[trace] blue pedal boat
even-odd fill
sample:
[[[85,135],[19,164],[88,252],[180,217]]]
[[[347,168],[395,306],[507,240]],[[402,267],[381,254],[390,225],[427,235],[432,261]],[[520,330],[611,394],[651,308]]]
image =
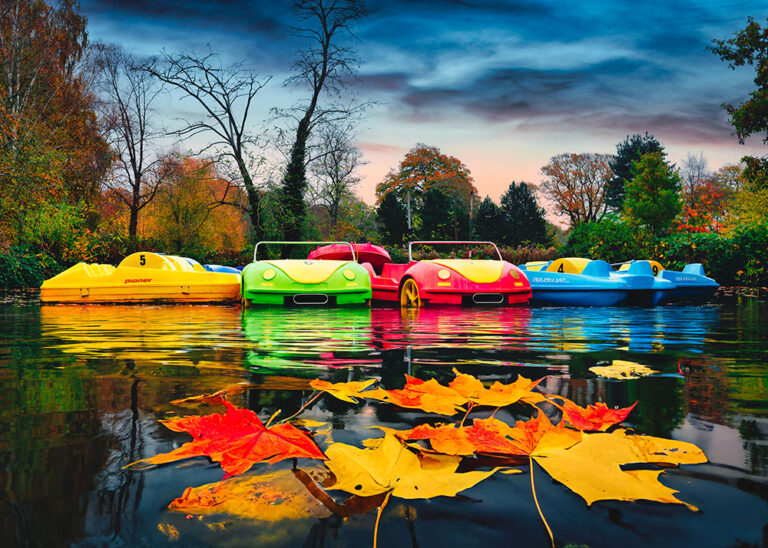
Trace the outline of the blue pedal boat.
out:
[[[553,261],[543,262],[530,262],[520,266],[530,282],[532,293],[531,303],[564,306],[614,306],[629,301],[633,290],[649,290],[652,283],[652,278],[627,274],[617,275],[606,261],[580,258],[561,258]]]
[[[646,272],[649,267],[655,281],[655,287],[660,288],[662,283],[671,284],[671,288],[663,290],[654,304],[677,302],[704,302],[709,301],[720,286],[714,279],[707,277],[702,264],[698,263],[687,264],[682,271],[665,270],[658,261],[631,261],[621,265],[618,273],[627,272],[636,272],[641,270]]]

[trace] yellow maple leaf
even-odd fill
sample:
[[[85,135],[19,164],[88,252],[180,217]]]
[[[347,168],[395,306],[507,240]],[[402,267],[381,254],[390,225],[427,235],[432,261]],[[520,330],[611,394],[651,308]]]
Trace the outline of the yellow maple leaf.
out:
[[[589,505],[598,500],[621,500],[625,501],[644,500],[683,504],[692,509],[697,509],[675,497],[676,491],[660,483],[658,479],[663,470],[622,470],[620,466],[630,464],[653,463],[674,465],[706,462],[706,455],[693,444],[648,436],[632,435],[622,428],[610,433],[583,434],[580,442],[568,448],[556,447],[538,448],[532,456],[552,477],[582,497]]]
[[[368,394],[360,394],[364,389],[376,382],[375,378],[363,381],[355,381],[343,383],[332,383],[318,379],[310,380],[310,386],[315,389],[326,392],[341,400],[352,403],[358,403],[357,397],[365,398]]]
[[[333,444],[325,451],[328,459],[325,463],[337,478],[336,483],[328,488],[341,490],[362,496],[370,496],[391,491],[392,496],[408,499],[426,499],[438,496],[452,496],[463,490],[470,488],[491,475],[496,471],[456,473],[461,458],[443,455],[436,457],[432,456],[424,463],[411,451],[405,447],[392,434],[386,434],[380,445],[373,449],[363,449],[340,443]]]

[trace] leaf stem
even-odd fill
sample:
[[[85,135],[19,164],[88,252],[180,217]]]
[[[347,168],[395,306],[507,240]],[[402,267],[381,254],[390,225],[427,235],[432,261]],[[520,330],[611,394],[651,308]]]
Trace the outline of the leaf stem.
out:
[[[381,516],[384,508],[388,502],[392,491],[388,491],[378,511],[374,531],[373,548],[377,548],[377,541],[378,529]]]
[[[473,407],[474,407],[474,402],[470,401],[468,405],[467,410],[464,416],[461,421],[461,422],[459,426],[460,428],[463,427],[464,423]]]
[[[321,396],[323,392],[321,391],[317,391],[314,396],[307,401],[297,412],[290,416],[280,421],[280,423],[284,423],[297,416],[311,404]]]
[[[534,499],[534,501],[540,517],[548,533],[552,548],[555,548],[555,544],[553,535],[551,530],[545,518],[538,502],[535,488],[534,479],[534,469],[532,457],[533,456],[529,455],[530,474],[532,494]]]

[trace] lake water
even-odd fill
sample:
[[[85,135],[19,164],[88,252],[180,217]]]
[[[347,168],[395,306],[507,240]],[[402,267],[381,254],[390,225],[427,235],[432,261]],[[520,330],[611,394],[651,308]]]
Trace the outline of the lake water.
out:
[[[190,436],[169,431],[157,421],[174,416],[222,411],[217,407],[171,405],[171,400],[211,392],[242,381],[257,387],[231,397],[232,403],[255,410],[264,421],[280,408],[283,417],[296,412],[312,393],[307,381],[317,377],[336,382],[377,377],[386,388],[401,388],[404,374],[450,382],[454,367],[488,381],[512,382],[519,374],[541,381],[546,392],[564,395],[583,405],[597,401],[621,407],[639,402],[627,422],[639,432],[692,442],[703,449],[711,462],[666,470],[662,481],[699,512],[677,505],[642,502],[597,502],[588,508],[581,498],[534,467],[539,502],[559,545],[624,546],[768,547],[768,302],[744,298],[702,306],[667,306],[652,308],[450,308],[401,311],[389,308],[331,309],[246,309],[218,306],[41,306],[33,295],[8,296],[0,306],[0,543],[4,546],[267,546],[370,547],[376,511],[345,517],[321,515],[275,521],[226,511],[198,517],[167,508],[187,488],[222,480],[222,468],[201,457],[146,470],[124,469],[125,464],[176,448]],[[380,520],[379,547],[549,546],[549,542],[534,505],[527,472],[515,475],[498,474],[453,498],[390,501]],[[333,440],[352,444],[376,434],[366,426],[413,427],[431,416],[378,403],[348,404],[324,395],[301,416],[331,423]],[[635,362],[659,371],[659,375],[632,380],[598,379],[588,368],[614,359]],[[276,465],[256,464],[249,475],[291,469],[289,460]],[[517,410],[503,409],[495,416],[511,422]]]

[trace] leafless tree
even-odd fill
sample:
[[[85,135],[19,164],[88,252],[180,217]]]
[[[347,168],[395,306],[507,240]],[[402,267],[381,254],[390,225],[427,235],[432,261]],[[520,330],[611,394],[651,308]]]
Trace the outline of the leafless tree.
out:
[[[549,164],[540,169],[546,178],[541,185],[542,192],[555,204],[557,213],[568,217],[572,226],[585,222],[601,221],[606,212],[607,205],[605,200],[607,184],[614,175],[608,164],[612,157],[605,154],[585,153],[583,154],[562,154],[551,157]]]
[[[254,180],[253,174],[259,161],[250,154],[249,148],[259,146],[257,137],[248,132],[249,119],[256,95],[269,81],[272,77],[260,77],[239,65],[223,66],[218,55],[210,54],[199,57],[185,54],[170,54],[164,51],[161,63],[149,69],[150,73],[161,81],[182,91],[185,98],[194,100],[202,110],[203,115],[200,119],[184,123],[175,133],[184,140],[202,134],[212,137],[210,141],[199,153],[214,153],[221,176],[228,181],[228,187],[213,201],[212,206],[229,205],[237,207],[248,213],[257,239],[262,239],[263,232],[261,200],[264,190]],[[244,194],[247,198],[247,203],[241,199]]]
[[[365,163],[362,159],[362,153],[351,141],[350,128],[332,125],[322,128],[320,135],[320,140],[323,144],[323,151],[311,166],[311,171],[315,179],[312,190],[316,202],[327,209],[330,219],[330,226],[335,227],[338,221],[341,208],[345,201],[354,194],[354,187],[359,183],[360,179],[355,173],[356,169]]]
[[[155,149],[156,142],[160,135],[152,125],[153,104],[161,92],[163,86],[151,74],[149,69],[153,64],[153,60],[141,60],[127,53],[120,46],[105,44],[96,44],[95,64],[101,75],[97,84],[102,99],[101,112],[107,139],[114,151],[115,159],[112,173],[107,185],[128,206],[130,213],[128,232],[129,238],[135,239],[137,235],[139,213],[153,200],[162,181],[157,169],[160,159]]]
[[[309,162],[307,149],[313,130],[320,124],[332,123],[352,116],[365,106],[342,101],[342,96],[348,85],[358,61],[353,50],[343,45],[344,38],[353,37],[350,25],[364,16],[364,8],[359,0],[298,0],[295,5],[301,23],[293,30],[296,36],[308,40],[309,45],[297,54],[294,75],[286,83],[309,88],[310,98],[289,113],[296,122],[296,130],[283,180],[281,197],[286,214],[283,225],[284,238],[291,240],[299,239],[305,214],[304,195],[307,189],[306,169]],[[321,97],[326,94],[331,100],[328,105],[321,105]]]

